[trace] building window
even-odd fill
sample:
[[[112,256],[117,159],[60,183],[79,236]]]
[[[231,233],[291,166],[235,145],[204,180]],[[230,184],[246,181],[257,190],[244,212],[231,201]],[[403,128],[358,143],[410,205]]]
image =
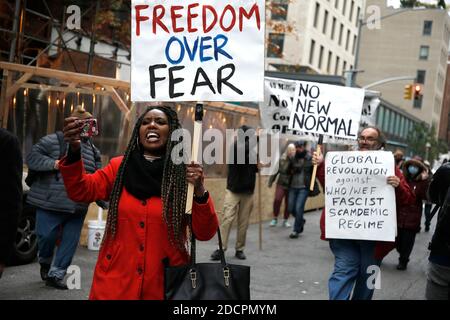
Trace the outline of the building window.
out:
[[[338,9],[339,7],[339,0],[335,0],[335,8]]]
[[[416,82],[420,84],[425,84],[425,82],[426,70],[417,70],[416,78]]]
[[[413,102],[413,107],[417,109],[421,109],[422,105],[423,96],[423,92],[422,94],[418,99],[414,99]]]
[[[332,23],[331,36],[331,40],[334,40],[335,33],[336,17],[333,17]]]
[[[389,127],[390,115],[391,112],[390,109],[386,109],[385,111],[384,118],[382,124],[382,131],[388,132]]]
[[[346,70],[347,64],[347,62],[345,61],[343,61],[343,71],[342,71],[344,75]]]
[[[316,29],[317,27],[319,14],[320,8],[320,4],[316,2],[315,11],[314,19],[314,23],[313,24]]]
[[[313,65],[314,57],[315,45],[315,41],[313,40],[311,40],[310,53],[309,60],[309,64],[312,65]]]
[[[323,28],[322,32],[325,34],[326,34],[327,26],[328,16],[328,12],[326,9],[325,11],[323,24]]]
[[[421,47],[420,45],[420,49],[419,58],[421,60],[428,60],[429,52],[429,46],[426,46],[422,45]]]
[[[347,30],[347,34],[346,41],[345,49],[348,51],[349,48],[350,34],[351,33],[350,30]]]
[[[321,69],[322,67],[322,61],[324,48],[321,44],[319,54],[318,68]]]
[[[330,74],[331,69],[332,53],[330,50],[328,53],[327,69],[327,73]]]
[[[401,120],[399,131],[399,136],[403,138],[407,138],[406,137],[404,134],[405,116],[404,118],[402,115]]]
[[[276,0],[272,2],[271,15],[271,19],[275,21],[285,21],[287,20],[288,8],[288,0]]]
[[[268,48],[267,57],[277,58],[281,58],[283,53],[284,41],[285,36],[284,34],[280,34],[270,33],[269,35],[268,44]]]
[[[340,45],[342,44],[342,40],[344,25],[341,23],[340,27],[339,36],[338,44]]]
[[[377,109],[376,125],[381,128],[381,124],[383,123],[384,111],[385,111],[384,107],[380,105]]]
[[[356,54],[355,49],[356,51],[356,43],[357,37],[355,34],[353,38],[352,50],[352,54],[354,55]]]
[[[343,0],[343,4],[342,13],[345,17],[346,8],[347,4],[347,0]]]
[[[424,20],[423,29],[423,35],[431,35],[432,33],[432,27],[433,21],[426,20],[425,22]]]
[[[358,22],[360,18],[360,12],[361,8],[359,6],[357,9],[357,14],[355,22],[355,26],[358,26]]]
[[[336,57],[335,70],[335,75],[339,75],[338,74],[340,59],[337,55]]]
[[[352,0],[350,10],[349,18],[350,22],[352,22],[353,16],[353,14],[355,2]]]

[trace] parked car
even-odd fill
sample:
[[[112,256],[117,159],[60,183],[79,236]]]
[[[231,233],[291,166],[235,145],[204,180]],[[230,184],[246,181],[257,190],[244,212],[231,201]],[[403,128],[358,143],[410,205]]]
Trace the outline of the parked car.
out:
[[[28,173],[24,172],[22,183],[23,188],[22,211],[19,217],[17,232],[15,241],[9,263],[9,265],[17,265],[30,263],[36,260],[38,250],[36,230],[36,209],[25,202],[29,191],[29,187],[24,181]]]

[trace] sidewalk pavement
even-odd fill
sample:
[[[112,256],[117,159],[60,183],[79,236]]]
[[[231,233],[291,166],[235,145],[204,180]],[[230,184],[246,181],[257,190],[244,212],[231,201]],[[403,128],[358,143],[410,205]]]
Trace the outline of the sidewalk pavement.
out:
[[[251,300],[324,300],[328,299],[327,281],[333,267],[334,259],[328,246],[328,242],[320,240],[319,220],[321,211],[305,212],[306,225],[304,233],[297,239],[289,239],[291,228],[283,228],[280,222],[278,227],[269,227],[269,221],[264,222],[262,226],[262,250],[259,250],[259,224],[250,225],[247,235],[247,243],[245,251],[248,260],[239,260],[234,257],[234,247],[236,235],[236,230],[232,228],[226,258],[228,263],[245,264],[251,266]],[[61,291],[47,287],[40,279],[39,272],[39,266],[37,262],[22,266],[10,267],[6,269],[0,282],[0,299],[41,299],[45,300],[62,299],[88,299],[92,276],[98,253],[80,246],[72,263],[81,269],[81,289],[75,290]],[[428,254],[427,245],[433,233],[422,232],[417,235],[415,246],[411,256],[411,261],[406,271],[400,271],[396,270],[398,255],[394,250],[385,259],[381,268],[381,289],[375,291],[374,299],[381,300],[415,299],[420,300],[424,299],[426,280],[425,272]],[[207,242],[198,242],[197,249],[197,262],[208,262],[210,254],[217,248],[217,240],[215,238]],[[293,224],[293,217],[289,220]]]

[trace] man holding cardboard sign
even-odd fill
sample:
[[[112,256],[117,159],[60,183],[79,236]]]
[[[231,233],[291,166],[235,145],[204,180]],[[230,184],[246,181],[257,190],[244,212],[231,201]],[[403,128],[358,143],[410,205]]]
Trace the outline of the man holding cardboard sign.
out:
[[[380,260],[387,254],[388,250],[394,248],[393,241],[391,246],[382,246],[376,241],[391,239],[392,235],[385,238],[379,235],[372,238],[370,235],[373,230],[380,230],[383,226],[379,219],[375,221],[364,221],[360,218],[358,224],[349,221],[351,212],[347,212],[344,218],[344,211],[339,211],[338,206],[351,200],[343,197],[326,206],[326,210],[330,213],[325,220],[325,208],[322,213],[321,222],[321,238],[325,240],[325,229],[333,231],[329,240],[331,250],[335,257],[334,269],[329,280],[329,296],[331,300],[370,300],[373,295],[374,286],[369,284],[368,278],[371,274],[369,267],[378,265]],[[375,171],[377,162],[374,158],[364,157],[354,161],[365,161],[364,167],[368,170],[366,180],[359,182],[361,187],[368,187],[364,190],[360,189],[359,193],[367,193],[366,197],[354,197],[352,205],[365,205],[380,209],[378,213],[379,218],[388,213],[382,210],[382,205],[385,201],[375,193],[374,185],[369,180],[375,176],[385,174],[387,184],[395,188],[395,196],[397,208],[414,201],[414,195],[405,180],[399,168],[392,168],[396,175],[392,175],[389,171]],[[382,133],[378,128],[369,126],[363,129],[357,137],[359,151],[369,151],[382,150],[385,145],[385,139]],[[325,179],[325,167],[322,156],[314,152],[313,163],[318,164],[317,177],[326,190]],[[344,219],[337,219],[337,231],[329,227],[325,228],[325,224],[332,223],[332,219],[328,220],[328,216],[338,215],[338,211]],[[358,236],[347,232],[350,227],[359,232],[361,228],[367,229]],[[353,215],[364,217],[371,214],[370,208],[368,212],[362,211],[360,215],[356,210]],[[390,230],[395,230],[395,226],[388,226]],[[336,236],[340,232],[346,235]],[[343,167],[345,161],[341,158]],[[387,248],[382,253],[381,248]],[[358,166],[354,166],[355,171]],[[368,195],[373,192],[373,196]],[[330,194],[333,191],[329,189]]]

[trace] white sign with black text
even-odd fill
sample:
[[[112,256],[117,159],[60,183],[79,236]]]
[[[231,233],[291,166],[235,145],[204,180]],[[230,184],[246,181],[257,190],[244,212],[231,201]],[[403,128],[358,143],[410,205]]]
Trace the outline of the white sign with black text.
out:
[[[395,241],[396,233],[396,208],[395,189],[387,183],[387,177],[395,174],[393,153],[385,151],[352,151],[350,152],[328,152],[325,161],[325,237],[331,239],[352,239],[386,241]]]

